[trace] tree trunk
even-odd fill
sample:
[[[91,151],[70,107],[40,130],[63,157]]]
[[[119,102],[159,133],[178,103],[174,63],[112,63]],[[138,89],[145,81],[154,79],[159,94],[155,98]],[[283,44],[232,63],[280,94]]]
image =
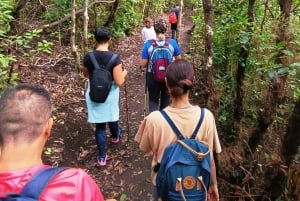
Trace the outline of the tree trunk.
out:
[[[202,1],[204,13],[205,27],[204,31],[205,45],[204,67],[204,71],[203,73],[205,86],[203,90],[204,91],[203,104],[205,106],[206,106],[210,98],[212,105],[211,107],[210,107],[213,112],[217,111],[219,107],[219,101],[215,94],[213,84],[214,77],[213,68],[213,32],[214,16],[212,2],[211,0],[204,0]]]
[[[151,1],[145,0],[144,1],[142,12],[143,18],[148,17],[148,13],[150,13],[148,11],[150,10],[148,10],[150,2]]]
[[[76,44],[76,11],[77,9],[76,0],[72,0],[71,21],[72,19],[71,36],[71,40],[70,38],[71,44],[71,50],[75,58],[75,68],[79,74],[81,70],[80,65],[80,53],[78,51]]]
[[[145,9],[146,9],[145,13],[145,17],[146,15],[148,18],[150,10],[151,6],[151,2],[152,4],[151,0],[149,0]]]
[[[285,95],[285,87],[288,76],[287,74],[283,75],[278,75],[271,79],[265,100],[263,101],[262,108],[260,108],[258,115],[258,123],[249,139],[249,146],[252,151],[256,149],[258,145],[262,142],[264,136],[268,128],[273,122],[275,118],[277,111],[278,106],[283,103]],[[277,200],[279,197],[284,195],[285,182],[287,178],[286,173],[282,169],[280,163],[281,162],[271,161],[275,164],[273,164],[272,168],[268,168],[264,173],[264,178],[269,181],[263,186],[263,190],[265,194],[269,194],[270,200]],[[292,0],[279,0],[279,4],[281,11],[281,17],[279,23],[276,44],[281,43],[288,44],[292,38],[290,37],[288,25],[289,25],[289,19],[291,10]],[[283,66],[289,66],[289,60],[285,57],[287,56],[282,54],[282,51],[279,51],[275,60],[275,62]],[[283,48],[287,51],[288,46]]]
[[[104,25],[105,26],[110,26],[113,22],[117,13],[118,7],[119,9],[120,1],[121,0],[115,0],[115,1],[112,6],[111,12],[110,13],[110,17],[109,15],[108,19]]]
[[[183,0],[179,0],[179,6],[180,4],[179,9],[178,18],[179,18],[178,20],[176,34],[176,40],[179,41],[180,41],[180,33],[182,22],[182,14],[184,3],[183,5]]]
[[[282,152],[282,157],[281,157],[288,167],[292,162],[293,161],[296,154],[297,154],[298,148],[300,145],[300,98],[296,103],[292,114],[289,119],[287,127],[287,131],[282,144],[282,149],[281,154]]]
[[[281,104],[284,100],[285,94],[285,86],[288,75],[277,75],[270,81],[269,88],[267,94],[265,98],[262,102],[262,106],[259,110],[258,115],[258,123],[254,130],[250,136],[249,141],[249,145],[252,151],[255,150],[258,145],[262,140],[265,133],[267,129],[273,122],[275,118],[277,106]],[[287,45],[291,39],[288,28],[289,22],[289,18],[291,10],[292,0],[279,0],[279,3],[281,11],[281,16],[278,28],[277,38],[276,42],[277,44],[283,42]],[[285,55],[282,55],[282,49],[277,55],[275,62],[284,66],[288,66],[289,62]],[[287,50],[287,47],[283,48]]]
[[[83,55],[85,55],[87,53],[88,49],[88,24],[89,20],[88,9],[88,2],[89,4],[88,0],[84,0],[84,6],[83,10],[84,8],[83,19],[83,48],[82,46],[83,51]]]
[[[27,2],[27,0],[19,0],[17,5],[15,9],[12,13],[12,15],[14,18],[15,19],[11,21],[11,25],[10,23],[12,29],[14,29],[16,24],[12,22],[19,22],[19,18],[20,14],[22,8],[25,7],[25,6]]]
[[[289,119],[287,127],[287,131],[285,136],[283,140],[281,151],[281,157],[283,161],[289,168],[288,185],[288,190],[290,195],[296,199],[294,200],[300,200],[300,164],[298,163],[293,163],[293,159],[294,160],[298,150],[300,146],[300,112],[300,98],[295,104],[294,110]]]
[[[243,88],[243,84],[245,76],[245,72],[247,61],[249,54],[251,35],[254,19],[254,8],[255,0],[249,0],[248,9],[248,20],[249,24],[247,28],[249,39],[246,44],[242,44],[239,55],[239,59],[237,73],[236,78],[237,84],[235,101],[234,106],[234,116],[233,121],[237,123],[242,119],[244,112],[243,101],[244,93]]]

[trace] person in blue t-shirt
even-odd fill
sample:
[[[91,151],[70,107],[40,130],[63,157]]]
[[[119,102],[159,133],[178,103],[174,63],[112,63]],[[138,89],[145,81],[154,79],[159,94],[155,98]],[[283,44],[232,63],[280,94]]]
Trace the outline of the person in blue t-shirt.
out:
[[[156,110],[161,110],[171,103],[165,82],[158,82],[154,81],[154,75],[152,71],[151,66],[149,61],[152,53],[153,47],[150,40],[144,44],[142,51],[140,66],[142,69],[147,67],[146,78],[146,84],[149,95],[149,113]],[[164,45],[166,40],[165,34],[167,31],[168,23],[163,19],[159,19],[154,22],[154,29],[156,33],[156,43],[159,45]],[[181,59],[181,52],[180,48],[178,44],[174,39],[170,39],[169,46],[174,59],[177,60]]]
[[[172,38],[175,39],[176,39],[177,28],[179,13],[179,7],[180,6],[176,5],[171,9],[171,12],[175,12],[177,18],[177,22],[173,24],[171,24],[171,28]]]

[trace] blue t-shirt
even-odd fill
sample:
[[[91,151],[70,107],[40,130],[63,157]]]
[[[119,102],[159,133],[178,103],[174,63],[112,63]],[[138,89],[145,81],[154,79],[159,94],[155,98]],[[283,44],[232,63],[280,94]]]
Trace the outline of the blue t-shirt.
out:
[[[177,8],[173,8],[172,7],[171,12],[175,12],[177,18],[178,20],[179,10],[178,8]]]
[[[142,51],[141,59],[149,60],[151,56],[152,50],[153,52],[153,47],[151,41],[152,40],[148,40],[144,45]],[[172,53],[173,57],[179,56],[181,53],[180,47],[179,46],[175,39],[170,39],[169,47]],[[165,41],[165,39],[163,40],[156,40],[156,43],[159,45],[164,45]],[[151,66],[148,65],[148,72],[151,72]],[[149,61],[148,63],[150,63]]]

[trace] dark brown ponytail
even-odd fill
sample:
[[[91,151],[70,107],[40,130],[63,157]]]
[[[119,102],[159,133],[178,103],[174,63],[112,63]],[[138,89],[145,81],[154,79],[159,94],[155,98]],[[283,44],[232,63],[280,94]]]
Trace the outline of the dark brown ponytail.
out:
[[[184,60],[179,60],[171,63],[167,69],[166,75],[167,81],[167,85],[171,96],[176,98],[181,96],[186,93],[193,88],[194,82],[194,73],[192,65],[188,62]]]

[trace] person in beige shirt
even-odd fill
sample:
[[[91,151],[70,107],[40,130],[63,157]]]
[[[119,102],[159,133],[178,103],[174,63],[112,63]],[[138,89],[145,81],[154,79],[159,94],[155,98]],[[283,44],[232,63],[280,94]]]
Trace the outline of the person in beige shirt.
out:
[[[179,60],[170,64],[166,73],[166,80],[168,91],[171,97],[171,104],[164,109],[181,132],[185,138],[190,138],[199,120],[200,112],[200,106],[192,105],[189,100],[189,93],[194,84],[194,74],[192,65],[184,60]],[[147,116],[142,122],[135,137],[135,141],[139,142],[139,148],[146,153],[153,153],[153,157],[151,165],[151,169],[153,169],[155,165],[161,162],[163,153],[167,146],[176,141],[177,137],[167,122],[159,111],[154,111]],[[196,140],[203,141],[209,144],[209,146],[211,157],[212,180],[208,192],[208,200],[219,200],[215,163],[213,157],[213,150],[217,153],[221,153],[221,147],[213,114],[207,109],[205,109],[205,115],[201,126],[196,137]],[[151,179],[154,186],[156,185],[156,174],[153,170],[151,173]]]

